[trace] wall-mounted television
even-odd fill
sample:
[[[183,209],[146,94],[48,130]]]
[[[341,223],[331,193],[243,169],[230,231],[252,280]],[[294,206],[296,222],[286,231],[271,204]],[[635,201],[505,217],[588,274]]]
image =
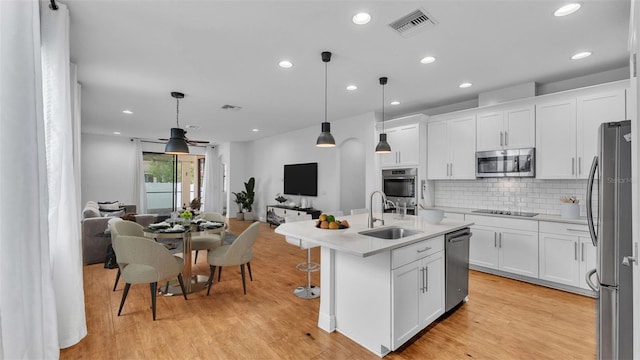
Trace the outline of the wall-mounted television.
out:
[[[284,194],[294,195],[317,196],[317,163],[306,163],[302,164],[284,164]]]

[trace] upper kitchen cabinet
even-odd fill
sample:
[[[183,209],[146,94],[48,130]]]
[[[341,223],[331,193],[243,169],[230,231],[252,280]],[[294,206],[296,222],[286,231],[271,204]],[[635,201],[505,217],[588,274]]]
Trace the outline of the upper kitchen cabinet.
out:
[[[483,151],[509,149],[531,148],[535,146],[535,114],[533,105],[522,106],[509,108],[499,107],[493,107],[491,110],[487,109],[477,113],[477,151]]]
[[[384,167],[409,166],[419,166],[419,124],[413,124],[409,125],[386,129],[387,141],[390,145],[391,149],[391,153],[383,154],[381,156],[381,166]]]
[[[626,112],[625,92],[626,82],[618,82],[567,92],[558,97],[550,95],[546,101],[536,104],[536,178],[543,179],[586,179],[593,158],[597,152],[597,136],[598,128],[601,123],[624,120]]]
[[[427,128],[427,178],[431,180],[448,179],[475,179],[476,126],[476,118],[474,113],[446,119],[429,122]]]
[[[546,102],[536,105],[536,137],[537,141],[536,156],[536,178],[543,179],[569,179],[576,178],[576,99],[567,99],[566,100]]]
[[[616,89],[609,91],[601,92],[594,94],[581,96],[577,98],[577,116],[578,120],[577,125],[577,174],[579,179],[587,179],[592,160],[597,155],[598,145],[597,135],[600,124],[606,122],[614,122],[621,121],[626,119],[625,89]]]

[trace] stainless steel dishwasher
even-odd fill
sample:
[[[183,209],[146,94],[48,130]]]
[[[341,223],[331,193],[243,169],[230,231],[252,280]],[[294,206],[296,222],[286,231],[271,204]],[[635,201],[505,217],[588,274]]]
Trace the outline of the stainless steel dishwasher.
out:
[[[469,242],[472,234],[469,228],[465,228],[460,230],[446,234],[445,239],[445,304],[447,312],[463,301],[468,300],[468,283],[469,279],[468,275],[469,261]]]

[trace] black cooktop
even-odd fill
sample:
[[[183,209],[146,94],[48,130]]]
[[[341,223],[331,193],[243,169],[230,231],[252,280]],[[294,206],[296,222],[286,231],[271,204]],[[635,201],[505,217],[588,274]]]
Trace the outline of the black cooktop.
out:
[[[482,209],[478,209],[480,210],[475,210],[471,212],[478,213],[490,214],[499,215],[520,216],[521,217],[533,217],[539,214],[538,213],[524,212],[516,211],[500,210]]]

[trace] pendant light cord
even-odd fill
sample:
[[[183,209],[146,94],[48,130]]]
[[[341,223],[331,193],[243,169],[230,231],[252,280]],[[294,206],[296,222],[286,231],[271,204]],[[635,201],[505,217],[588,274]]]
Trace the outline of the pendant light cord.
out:
[[[384,129],[385,113],[385,101],[384,90],[385,86],[383,83],[382,88],[382,118],[383,122],[382,127],[382,133],[384,133]]]
[[[176,118],[177,128],[180,128],[179,123],[179,99],[176,99],[177,102],[176,107]]]
[[[326,61],[325,64],[325,114],[324,121],[327,122],[327,86],[328,82],[327,81],[328,63]]]

